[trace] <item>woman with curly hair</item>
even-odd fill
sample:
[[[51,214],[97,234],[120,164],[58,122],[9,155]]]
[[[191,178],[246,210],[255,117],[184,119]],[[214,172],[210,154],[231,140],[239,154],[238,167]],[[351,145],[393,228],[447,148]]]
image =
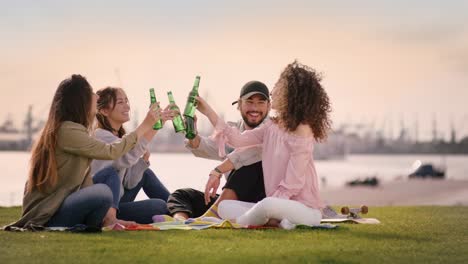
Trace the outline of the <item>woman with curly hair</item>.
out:
[[[259,127],[242,133],[235,129],[226,125],[203,99],[199,98],[198,111],[207,116],[216,129],[214,136],[220,146],[219,151],[223,152],[225,143],[237,148],[243,148],[255,145],[262,145],[262,156],[265,190],[268,197],[256,204],[234,201],[224,201],[220,203],[218,213],[224,219],[234,220],[238,223],[244,225],[263,225],[267,224],[278,225],[284,228],[291,228],[298,224],[311,225],[319,225],[322,215],[320,209],[325,207],[319,195],[318,179],[313,160],[313,147],[315,142],[325,140],[331,125],[329,115],[331,108],[328,96],[320,83],[321,77],[314,69],[294,61],[285,68],[271,93],[272,109],[276,110],[277,116]],[[222,173],[232,168],[232,163],[226,159],[222,164],[211,171],[205,191],[205,197],[215,194],[219,184],[219,179]]]

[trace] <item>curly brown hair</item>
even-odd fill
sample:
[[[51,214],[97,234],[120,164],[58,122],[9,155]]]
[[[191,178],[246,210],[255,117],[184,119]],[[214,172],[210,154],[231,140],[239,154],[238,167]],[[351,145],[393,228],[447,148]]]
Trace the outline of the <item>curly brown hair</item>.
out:
[[[331,108],[329,97],[320,83],[321,79],[321,75],[312,68],[302,64],[296,60],[288,65],[281,74],[279,79],[276,85],[281,85],[283,89],[279,90],[277,105],[278,120],[284,125],[287,131],[295,131],[300,124],[306,124],[310,126],[314,135],[315,140],[322,141],[327,138],[327,134],[331,127],[331,121],[329,115]]]

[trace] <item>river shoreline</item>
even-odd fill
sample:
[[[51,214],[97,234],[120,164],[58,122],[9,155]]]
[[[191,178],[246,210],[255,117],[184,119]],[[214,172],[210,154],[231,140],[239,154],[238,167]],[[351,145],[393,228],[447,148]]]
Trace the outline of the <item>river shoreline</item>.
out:
[[[332,205],[357,205],[380,206],[400,206],[423,205],[458,206],[468,206],[468,180],[441,180],[419,179],[413,180],[402,180],[385,182],[376,187],[366,187],[362,186],[346,187],[325,189],[321,191],[321,196],[326,203]]]

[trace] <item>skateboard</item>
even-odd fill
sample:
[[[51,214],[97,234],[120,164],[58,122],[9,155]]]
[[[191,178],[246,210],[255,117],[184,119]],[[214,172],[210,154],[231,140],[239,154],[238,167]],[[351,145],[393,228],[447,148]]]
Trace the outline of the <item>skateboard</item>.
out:
[[[350,209],[349,207],[345,206],[341,208],[341,213],[348,216],[348,218],[361,218],[359,214],[361,213],[363,214],[367,214],[368,212],[368,207],[365,205],[363,205],[359,208],[352,208]]]
[[[321,221],[323,223],[348,223],[371,224],[379,224],[380,222],[377,218],[362,218],[359,214],[367,214],[369,210],[367,206],[363,205],[358,208],[350,208],[346,206],[341,208],[341,215],[329,207],[327,207],[327,212]]]

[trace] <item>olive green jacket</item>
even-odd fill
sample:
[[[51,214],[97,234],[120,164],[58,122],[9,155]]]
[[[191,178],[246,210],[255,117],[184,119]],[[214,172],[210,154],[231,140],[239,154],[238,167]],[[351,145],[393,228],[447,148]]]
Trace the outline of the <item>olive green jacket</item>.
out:
[[[120,142],[113,144],[107,144],[95,139],[89,135],[88,130],[83,125],[65,120],[59,128],[55,155],[57,164],[58,176],[57,184],[44,192],[41,192],[36,189],[30,192],[25,193],[23,200],[23,210],[21,219],[9,226],[27,228],[36,225],[42,226],[46,224],[59,208],[62,203],[70,194],[93,184],[90,174],[90,164],[92,159],[109,160],[116,159],[123,155],[133,147],[137,142],[137,134],[133,132],[124,137]]]

